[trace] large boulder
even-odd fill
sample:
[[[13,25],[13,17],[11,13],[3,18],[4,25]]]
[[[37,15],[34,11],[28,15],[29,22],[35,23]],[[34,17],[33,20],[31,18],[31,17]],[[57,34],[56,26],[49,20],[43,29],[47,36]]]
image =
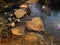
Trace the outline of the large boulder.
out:
[[[33,17],[31,21],[27,21],[26,24],[27,29],[37,31],[41,32],[39,31],[44,31],[44,29],[42,21],[40,17],[34,17],[34,19]]]
[[[16,17],[16,18],[20,18],[25,17],[23,16],[27,13],[23,10],[21,9],[19,9],[14,12],[14,13]]]

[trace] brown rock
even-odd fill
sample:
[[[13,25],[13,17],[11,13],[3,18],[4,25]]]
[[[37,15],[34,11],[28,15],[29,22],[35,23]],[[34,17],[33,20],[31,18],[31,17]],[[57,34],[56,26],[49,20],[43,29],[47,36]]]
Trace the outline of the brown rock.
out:
[[[37,3],[39,1],[37,0],[28,0],[27,3],[34,4],[32,3]]]
[[[11,31],[13,35],[23,35],[24,34],[24,30],[25,28],[21,26],[19,27],[18,27],[11,29]]]
[[[42,21],[40,17],[35,17],[34,19],[33,17],[31,21],[27,21],[26,24],[27,29],[37,31],[44,31],[44,29]]]
[[[27,33],[24,38],[25,38],[25,44],[23,45],[41,45],[42,39],[44,42],[44,40],[43,36],[35,33],[29,32],[31,33]]]
[[[14,27],[15,27],[15,22],[13,22],[9,24],[9,26]]]
[[[27,4],[24,4],[20,5],[20,8],[28,8],[28,5]]]
[[[26,13],[24,10],[20,9],[16,10],[14,13],[16,16],[16,18],[22,18]]]
[[[22,9],[27,12],[26,13],[27,16],[31,14],[31,12],[28,4],[23,4],[19,7]]]

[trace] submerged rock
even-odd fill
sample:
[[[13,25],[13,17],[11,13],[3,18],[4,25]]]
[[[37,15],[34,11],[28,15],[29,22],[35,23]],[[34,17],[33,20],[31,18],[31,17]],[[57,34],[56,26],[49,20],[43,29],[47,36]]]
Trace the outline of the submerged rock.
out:
[[[37,31],[44,31],[44,29],[42,21],[40,17],[35,17],[34,19],[33,17],[31,21],[27,21],[26,24],[27,29]]]

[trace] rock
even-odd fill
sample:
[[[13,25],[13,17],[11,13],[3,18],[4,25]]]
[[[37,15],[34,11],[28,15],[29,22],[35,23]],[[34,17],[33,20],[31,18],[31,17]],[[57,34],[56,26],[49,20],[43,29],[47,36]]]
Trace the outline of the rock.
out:
[[[28,5],[27,4],[24,4],[20,5],[20,8],[28,8]]]
[[[24,38],[25,40],[25,44],[23,45],[42,45],[43,42],[44,44],[43,40],[44,42],[44,37],[41,35],[31,32],[29,33],[27,33]],[[42,42],[42,43],[41,44],[41,42]]]
[[[20,18],[25,17],[23,16],[27,13],[23,10],[21,9],[19,9],[14,12],[14,13],[16,17],[16,18]]]
[[[12,14],[10,14],[10,17],[14,15]]]
[[[27,16],[31,14],[31,11],[28,4],[22,4],[20,7],[21,9],[25,11]]]
[[[5,24],[6,23],[4,18],[0,17],[0,33],[3,28],[4,28]]]
[[[33,17],[31,21],[27,21],[26,24],[27,29],[37,31],[41,32],[39,31],[44,31],[44,29],[42,21],[40,17],[34,17],[34,19]]]
[[[17,36],[24,35],[24,31],[25,27],[19,26],[21,27],[18,27],[11,29],[12,34],[15,35],[19,35]]]
[[[28,0],[27,3],[31,4],[36,3],[39,1],[37,0]]]
[[[9,26],[14,27],[15,27],[15,22],[13,22],[9,24]]]
[[[20,22],[20,19],[16,19],[16,21]]]
[[[6,15],[7,13],[8,12],[3,13]]]
[[[10,18],[7,19],[11,22],[12,22],[12,19]]]
[[[14,11],[15,11],[19,9],[14,9]]]
[[[43,5],[42,8],[43,11],[48,12],[49,12],[49,10],[47,6]]]

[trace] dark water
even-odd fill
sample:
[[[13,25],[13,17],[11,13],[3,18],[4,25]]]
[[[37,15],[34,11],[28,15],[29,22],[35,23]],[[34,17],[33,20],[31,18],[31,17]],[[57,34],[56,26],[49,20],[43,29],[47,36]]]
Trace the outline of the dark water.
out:
[[[57,12],[57,13],[53,11],[50,11],[50,16],[48,16],[45,14],[43,14],[45,18],[43,19],[45,20],[42,20],[44,25],[45,31],[47,34],[57,38],[58,40],[60,38],[59,34],[60,36],[60,11]],[[41,16],[42,14],[40,9],[40,5],[38,4],[33,4],[32,6],[31,4],[30,10],[32,11],[31,16]]]

